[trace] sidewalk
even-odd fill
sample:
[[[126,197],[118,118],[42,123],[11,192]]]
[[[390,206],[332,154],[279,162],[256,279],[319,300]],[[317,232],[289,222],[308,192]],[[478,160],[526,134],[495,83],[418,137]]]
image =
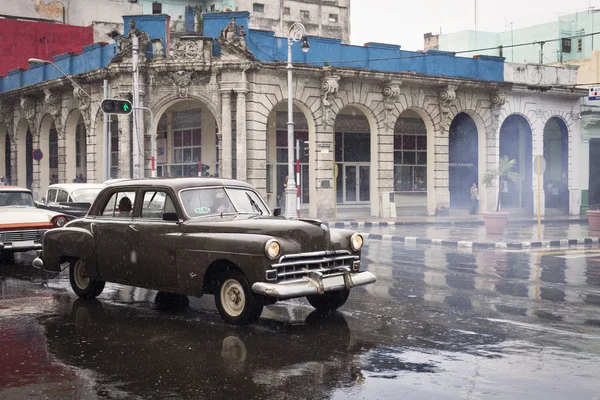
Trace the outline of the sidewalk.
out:
[[[413,220],[391,221],[372,221],[336,222],[328,224],[333,227],[354,229],[364,233],[366,239],[393,241],[411,244],[429,244],[453,247],[496,248],[520,249],[534,247],[559,247],[582,244],[598,244],[600,232],[589,232],[587,222],[579,218],[557,217],[542,221],[540,238],[538,236],[537,221],[530,218],[514,219],[508,224],[503,235],[488,235],[485,231],[481,217],[459,219],[423,218]]]

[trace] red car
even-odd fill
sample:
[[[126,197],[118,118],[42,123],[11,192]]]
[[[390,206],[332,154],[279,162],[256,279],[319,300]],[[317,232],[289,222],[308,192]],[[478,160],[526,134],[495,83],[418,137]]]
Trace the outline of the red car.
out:
[[[0,186],[0,260],[10,264],[14,261],[14,252],[21,252],[42,249],[42,236],[47,230],[64,226],[67,221],[67,217],[59,213],[35,207],[31,191],[27,189],[13,186]]]

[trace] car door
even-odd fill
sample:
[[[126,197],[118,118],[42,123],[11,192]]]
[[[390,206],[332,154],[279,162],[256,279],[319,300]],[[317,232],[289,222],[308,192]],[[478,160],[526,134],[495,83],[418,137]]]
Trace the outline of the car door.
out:
[[[127,232],[133,216],[132,209],[127,210],[120,206],[125,203],[124,199],[129,199],[131,205],[135,199],[135,191],[130,188],[112,192],[108,197],[108,199],[101,209],[101,213],[93,218],[90,218],[90,229],[93,234],[96,248],[97,263],[100,273],[108,280],[123,282],[129,282],[130,277],[127,271],[130,257],[127,251]]]
[[[178,276],[176,262],[176,245],[180,231],[180,224],[176,221],[163,221],[163,213],[177,213],[171,192],[164,188],[144,189],[139,195],[139,199],[133,220],[130,225],[127,238],[128,246],[128,251],[131,255],[129,267],[131,271],[133,282],[149,284],[153,287],[166,289],[178,289]]]

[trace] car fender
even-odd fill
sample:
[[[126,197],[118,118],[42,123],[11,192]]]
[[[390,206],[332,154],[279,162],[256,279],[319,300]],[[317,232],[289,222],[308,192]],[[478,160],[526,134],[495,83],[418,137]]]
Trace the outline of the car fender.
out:
[[[205,275],[211,265],[220,264],[232,264],[242,272],[251,284],[258,281],[264,281],[266,269],[277,261],[268,259],[265,253],[265,245],[269,239],[275,239],[279,241],[283,253],[294,253],[298,251],[298,246],[291,241],[274,237],[269,235],[255,235],[224,233],[195,233],[185,235],[184,246],[178,251],[176,256],[179,279],[179,285],[182,292],[194,296],[200,296],[203,292]]]
[[[65,227],[47,231],[44,235],[43,242],[43,253],[44,269],[51,271],[61,271],[60,265],[66,259],[73,258],[82,259],[85,263],[87,272],[91,276],[98,276],[96,257],[96,251],[94,237],[88,230],[76,227]]]

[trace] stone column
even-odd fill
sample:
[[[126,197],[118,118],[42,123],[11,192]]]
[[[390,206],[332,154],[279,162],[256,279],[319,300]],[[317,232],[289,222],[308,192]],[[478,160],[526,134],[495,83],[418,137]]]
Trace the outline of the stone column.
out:
[[[543,147],[544,131],[543,110],[538,110],[536,113],[536,118],[533,124],[532,131],[532,161],[533,163],[537,155],[543,156],[544,151]],[[534,214],[537,218],[538,212],[538,192],[537,175],[535,171],[536,166],[533,164],[532,173],[533,206]],[[539,214],[544,217],[545,214],[545,199],[543,174],[540,175],[540,205]]]
[[[243,181],[247,181],[247,146],[246,103],[246,90],[241,89],[236,91],[237,95],[236,118],[236,145],[237,143],[236,152],[236,170],[237,174],[236,178]]]
[[[41,169],[43,168],[41,164],[48,159],[44,158],[37,162],[34,158],[32,161],[32,170],[33,174],[32,187],[32,193],[35,200],[40,200],[43,194],[41,192]],[[32,150],[40,149],[40,133],[36,128],[36,131],[31,131],[32,137]],[[45,156],[48,157],[48,153],[44,153]]]
[[[587,116],[583,118],[582,124],[581,140],[579,168],[579,183],[581,190],[581,204],[579,212],[582,217],[586,217],[586,212],[589,208],[590,203],[589,194],[590,157],[590,145],[591,133],[589,129],[596,126],[594,121],[590,121],[590,117]]]
[[[130,144],[131,136],[129,119],[130,119],[129,115],[119,115],[118,118],[119,135],[118,168],[118,178],[130,178],[131,174],[130,161],[132,156],[131,151],[131,146]]]
[[[17,170],[18,162],[18,143],[16,134],[10,142],[11,160],[11,185],[18,185],[18,168]]]
[[[221,170],[220,177],[225,178],[232,178],[233,171],[232,170],[232,129],[231,125],[232,121],[231,104],[231,90],[227,89],[222,91],[222,129],[221,136],[222,147]]]
[[[372,211],[377,211],[378,216],[384,218],[396,217],[396,210],[387,209],[383,207],[383,203],[384,196],[389,196],[389,192],[394,192],[394,129],[396,124],[397,116],[392,112],[395,108],[394,104],[400,93],[400,82],[391,82],[384,85],[382,90],[383,98],[384,114],[385,118],[381,127],[376,134],[376,142],[377,146],[376,153],[378,158],[377,167],[377,177],[376,181],[378,182],[377,199],[372,199]],[[373,204],[375,201],[377,205],[377,210],[373,210]]]

